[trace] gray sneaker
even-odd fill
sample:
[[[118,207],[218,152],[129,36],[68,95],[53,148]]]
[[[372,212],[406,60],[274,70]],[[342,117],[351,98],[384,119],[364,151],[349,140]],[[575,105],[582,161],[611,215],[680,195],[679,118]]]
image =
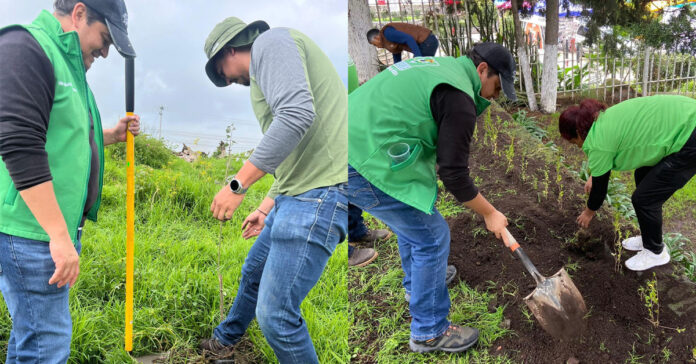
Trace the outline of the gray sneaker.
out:
[[[451,324],[448,328],[445,333],[438,337],[429,340],[419,341],[410,339],[409,346],[412,351],[421,353],[426,352],[438,351],[453,352],[461,352],[466,350],[472,346],[477,342],[479,334],[478,329]]]
[[[204,356],[207,353],[211,354],[216,357],[221,358],[232,356],[233,352],[233,345],[226,346],[214,337],[209,339],[205,339],[200,342],[199,347],[203,352]]]
[[[348,261],[349,266],[362,267],[366,266],[377,258],[378,254],[374,249],[370,248],[354,248],[353,253],[349,258]]]
[[[453,265],[448,265],[446,269],[446,282],[445,280],[446,285],[449,285],[454,279],[456,277],[457,271],[456,267]],[[404,297],[406,301],[410,303],[410,299],[411,297],[410,293],[406,292]]]
[[[391,232],[386,229],[377,229],[373,230],[368,230],[366,234],[359,239],[357,239],[354,241],[349,241],[352,243],[375,243],[375,242],[387,239],[391,236]]]

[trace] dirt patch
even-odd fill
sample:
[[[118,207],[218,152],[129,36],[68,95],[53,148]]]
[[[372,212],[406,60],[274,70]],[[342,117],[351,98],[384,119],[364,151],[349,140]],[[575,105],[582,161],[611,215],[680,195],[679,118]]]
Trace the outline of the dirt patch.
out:
[[[565,266],[585,300],[589,311],[585,333],[581,338],[563,343],[546,334],[527,310],[522,299],[537,286],[518,260],[514,258],[494,236],[484,232],[482,219],[466,213],[449,220],[452,238],[450,264],[457,266],[459,278],[472,286],[497,293],[497,300],[491,308],[505,306],[504,314],[514,334],[494,342],[491,352],[507,354],[522,363],[564,363],[571,359],[586,363],[622,363],[631,359],[643,362],[695,362],[692,349],[696,347],[696,285],[677,277],[671,264],[639,274],[628,270],[615,271],[614,248],[617,236],[610,212],[605,211],[601,219],[596,216],[588,230],[579,230],[575,222],[584,205],[580,182],[561,169],[558,175],[553,167],[533,155],[525,155],[523,142],[515,145],[516,154],[510,162],[504,151],[509,150],[510,138],[503,133],[487,143],[487,128],[478,128],[471,166],[472,175],[476,176],[480,190],[511,222],[509,228],[543,276],[550,276]],[[648,312],[638,290],[653,278],[653,271],[658,282],[660,326],[655,328],[648,320]],[[627,226],[622,226],[622,234],[636,233]],[[493,114],[505,120],[510,118],[505,113]],[[633,254],[623,253],[622,262]],[[515,166],[506,174],[509,165]]]

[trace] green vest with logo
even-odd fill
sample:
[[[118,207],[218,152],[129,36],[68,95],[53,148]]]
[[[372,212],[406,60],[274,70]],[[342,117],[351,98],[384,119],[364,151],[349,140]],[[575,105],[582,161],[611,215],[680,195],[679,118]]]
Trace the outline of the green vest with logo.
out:
[[[365,178],[379,189],[396,199],[428,214],[433,212],[437,194],[436,155],[438,132],[430,107],[430,97],[435,87],[441,84],[448,84],[471,96],[476,106],[477,115],[481,114],[490,103],[480,95],[481,82],[473,62],[467,57],[416,57],[391,66],[361,86],[349,95],[349,163]],[[410,155],[406,160],[396,164],[388,154],[388,149],[396,143],[407,143],[410,147]]]
[[[95,135],[100,162],[99,190],[101,195],[103,168],[103,137],[100,116],[93,96],[87,83],[79,40],[76,32],[64,33],[57,19],[44,9],[32,24],[22,26],[36,39],[53,65],[55,78],[55,92],[48,125],[45,148],[48,158],[56,198],[73,242],[77,242],[77,231],[83,217],[89,182],[91,155],[89,135],[90,129],[90,111],[93,119]],[[49,242],[50,238],[37,221],[17,191],[4,163],[0,162],[0,232],[25,238]],[[99,197],[86,216],[95,222],[101,198]],[[15,25],[0,29],[0,34],[8,29],[18,27]]]

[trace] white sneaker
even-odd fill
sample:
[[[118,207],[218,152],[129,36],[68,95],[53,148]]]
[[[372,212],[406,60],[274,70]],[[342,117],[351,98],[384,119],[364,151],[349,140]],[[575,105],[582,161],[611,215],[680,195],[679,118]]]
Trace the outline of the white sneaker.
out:
[[[636,237],[631,237],[622,241],[622,245],[624,249],[632,251],[639,251],[643,250],[643,245],[642,236],[634,236]]]
[[[642,271],[658,266],[666,264],[670,261],[670,257],[668,249],[666,245],[665,245],[661,254],[655,254],[649,250],[645,249],[641,250],[633,257],[627,260],[626,260],[625,264],[628,269],[635,271]]]

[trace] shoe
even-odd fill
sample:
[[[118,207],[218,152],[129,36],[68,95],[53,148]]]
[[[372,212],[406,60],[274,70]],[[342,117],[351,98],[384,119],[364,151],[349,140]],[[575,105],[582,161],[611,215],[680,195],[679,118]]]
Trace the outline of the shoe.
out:
[[[354,248],[353,253],[349,258],[348,261],[349,266],[362,267],[366,266],[377,258],[378,252],[371,248]]]
[[[477,329],[464,326],[455,325],[451,324],[445,333],[438,337],[433,339],[421,341],[410,339],[409,346],[412,351],[421,353],[426,352],[438,351],[453,352],[461,352],[466,350],[472,346],[477,342],[479,334]]]
[[[226,346],[214,337],[209,339],[205,339],[200,342],[199,347],[205,354],[206,352],[218,357],[223,357],[230,356],[233,352],[233,345]]]
[[[448,285],[453,281],[456,276],[457,270],[455,266],[453,265],[448,265],[446,269],[446,282],[445,280],[446,285]],[[404,297],[405,297],[406,302],[410,303],[410,299],[411,297],[410,293],[406,292]]]
[[[449,285],[454,279],[456,277],[457,271],[456,267],[453,265],[448,265],[446,269],[446,279],[445,281],[446,285]]]
[[[359,239],[350,242],[353,243],[374,243],[378,241],[384,240],[390,238],[392,233],[386,229],[375,229],[373,230],[368,230],[366,234]]]
[[[634,236],[636,237],[631,237],[622,241],[622,245],[624,249],[632,251],[639,251],[643,250],[643,245],[642,236]]]
[[[645,249],[641,250],[634,256],[626,261],[625,264],[627,268],[633,271],[642,271],[658,266],[666,264],[670,261],[670,257],[668,249],[666,244],[660,254],[655,254],[649,250]]]

